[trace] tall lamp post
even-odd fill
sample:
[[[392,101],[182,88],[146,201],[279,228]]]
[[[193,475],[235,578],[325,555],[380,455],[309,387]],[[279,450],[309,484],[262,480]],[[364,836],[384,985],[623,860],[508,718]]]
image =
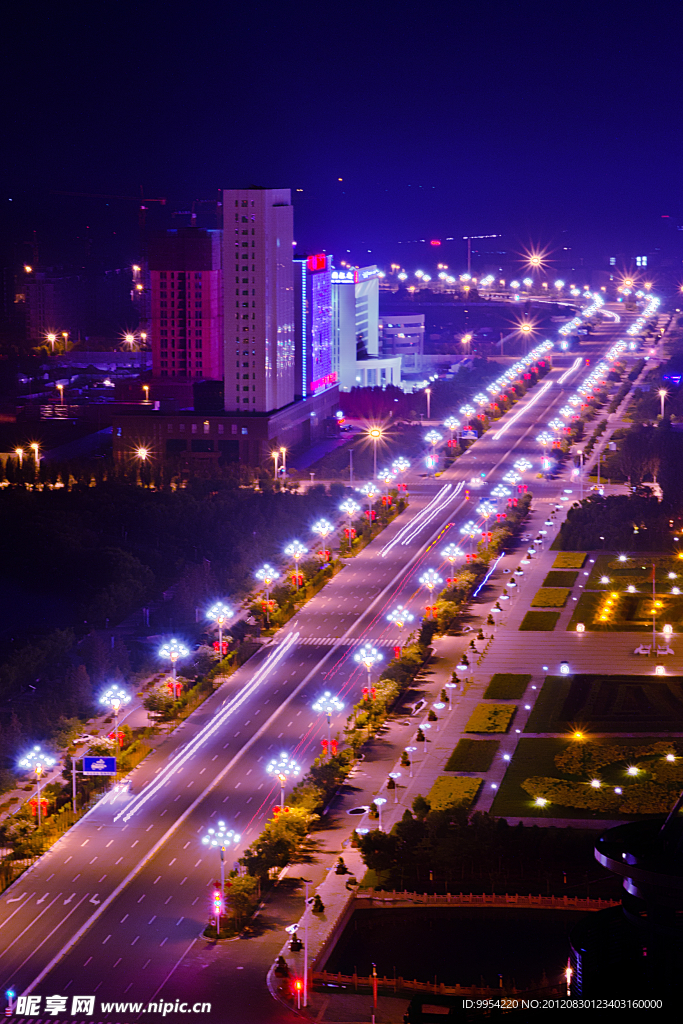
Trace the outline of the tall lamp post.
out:
[[[281,796],[280,807],[284,810],[285,788],[286,784],[289,778],[295,778],[300,773],[300,769],[298,765],[286,752],[282,752],[279,759],[270,761],[266,769],[268,774],[275,777],[279,781],[281,788]]]
[[[348,526],[346,529],[349,549],[351,549],[352,539],[352,523],[353,519],[361,511],[361,507],[357,502],[350,498],[348,498],[340,504],[339,509],[340,511],[349,517]]]
[[[425,388],[425,392],[427,403],[427,421],[431,420],[431,387]]]
[[[286,466],[286,460],[287,448],[284,446],[280,446],[280,453],[282,461],[282,473],[283,477],[287,477]]]
[[[187,647],[176,639],[173,639],[162,646],[159,651],[160,657],[171,660],[172,672],[172,677],[175,684],[176,677],[176,663],[181,658],[187,657],[190,652]]]
[[[274,449],[270,454],[274,461],[274,479],[277,479],[278,475],[278,463],[280,452],[279,454],[279,449]]]
[[[225,821],[219,821],[216,828],[209,828],[206,835],[202,839],[202,844],[210,848],[217,848],[220,852],[221,874],[221,895],[224,896],[225,884],[225,853],[226,849],[237,846],[240,842],[241,836],[232,829],[228,830]]]
[[[218,601],[211,607],[207,613],[207,617],[217,625],[219,633],[219,661],[223,656],[223,629],[234,613],[224,602]]]
[[[327,745],[328,755],[331,755],[331,718],[333,714],[342,711],[344,707],[344,703],[330,693],[330,691],[326,691],[312,706],[314,712],[325,715],[327,722]]]
[[[273,567],[266,562],[260,569],[255,572],[255,578],[264,584],[266,595],[266,622],[269,627],[270,603],[270,590],[273,584],[280,576],[279,572]]]
[[[299,590],[299,563],[308,550],[299,540],[295,540],[285,547],[284,552],[286,556],[292,558],[295,563],[295,581],[296,589]]]
[[[661,389],[657,392],[660,398],[661,408],[661,418],[663,421],[664,415],[664,405],[665,401],[668,396],[668,392],[664,389]]]
[[[378,819],[379,831],[382,831],[382,806],[387,803],[386,798],[382,797],[377,797],[373,799],[373,802],[377,808],[378,812]]]
[[[373,479],[377,479],[377,448],[378,442],[383,438],[383,429],[379,426],[371,426],[367,432],[367,436],[373,443]]]
[[[31,752],[27,755],[19,762],[19,766],[25,769],[30,770],[34,773],[37,784],[37,809],[38,825],[40,828],[41,822],[41,785],[42,777],[46,769],[53,766],[57,761],[53,758],[45,755],[41,750],[40,746],[36,745]]]
[[[361,648],[354,656],[354,660],[365,667],[368,677],[368,681],[367,686],[369,695],[371,695],[371,674],[373,666],[383,660],[383,655],[370,645],[365,643]]]

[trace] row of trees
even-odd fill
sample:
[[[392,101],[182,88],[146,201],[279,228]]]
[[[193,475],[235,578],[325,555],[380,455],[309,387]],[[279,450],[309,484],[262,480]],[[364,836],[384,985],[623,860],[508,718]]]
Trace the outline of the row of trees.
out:
[[[595,864],[593,853],[595,834],[587,829],[509,826],[507,820],[479,812],[469,815],[465,805],[456,804],[443,810],[432,810],[428,800],[418,795],[413,804],[413,813],[407,810],[389,833],[374,830],[354,838],[367,867],[375,872],[382,887],[388,889],[440,892],[492,892],[549,893],[560,895],[591,895],[618,898],[618,884]]]

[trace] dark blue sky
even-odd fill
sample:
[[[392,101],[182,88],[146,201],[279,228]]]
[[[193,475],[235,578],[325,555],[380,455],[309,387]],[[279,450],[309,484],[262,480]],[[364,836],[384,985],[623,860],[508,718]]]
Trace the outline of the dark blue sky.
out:
[[[503,231],[509,249],[532,241],[604,254],[654,245],[683,222],[680,194],[682,88],[680,71],[681,3],[659,1],[633,8],[617,2],[436,2],[246,3],[100,2],[12,6],[5,20],[2,189],[5,241],[36,231],[46,253],[52,254],[92,221],[99,235],[120,238],[124,250],[134,238],[135,212],[122,203],[111,208],[55,198],[50,189],[136,195],[142,183],[148,196],[166,196],[173,205],[215,195],[218,188],[253,183],[304,189],[295,193],[297,242],[308,248],[388,259],[401,254],[400,240]]]

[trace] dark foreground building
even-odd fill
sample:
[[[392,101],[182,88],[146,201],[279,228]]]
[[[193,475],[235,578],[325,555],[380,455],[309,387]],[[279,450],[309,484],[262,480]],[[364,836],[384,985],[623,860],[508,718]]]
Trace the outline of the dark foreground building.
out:
[[[602,835],[595,848],[596,860],[623,880],[624,893],[621,906],[588,915],[571,933],[571,958],[573,970],[573,994],[588,997],[650,998],[665,999],[680,988],[679,972],[683,963],[683,818],[681,814],[683,794],[666,820],[653,819],[619,825]]]

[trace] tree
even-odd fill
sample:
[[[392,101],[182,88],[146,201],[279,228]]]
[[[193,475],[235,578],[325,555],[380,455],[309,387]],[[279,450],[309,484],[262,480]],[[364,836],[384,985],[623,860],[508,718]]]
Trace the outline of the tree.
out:
[[[235,925],[239,926],[245,917],[249,916],[255,906],[258,896],[258,881],[253,875],[234,876],[226,882],[226,889],[225,896],[226,904],[235,921]]]
[[[378,830],[373,830],[360,837],[359,846],[363,860],[367,867],[378,872],[389,870],[397,863],[397,841],[395,836]]]

